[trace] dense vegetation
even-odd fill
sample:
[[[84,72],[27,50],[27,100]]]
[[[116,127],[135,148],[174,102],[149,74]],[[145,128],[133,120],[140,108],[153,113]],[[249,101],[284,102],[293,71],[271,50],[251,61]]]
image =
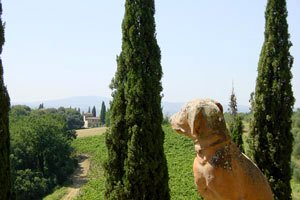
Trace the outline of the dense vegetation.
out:
[[[265,31],[265,40],[262,49],[258,66],[258,76],[257,76],[253,111],[254,116],[251,131],[253,154],[253,158],[259,167],[268,178],[274,194],[274,198],[280,200],[284,199],[286,200],[291,199],[291,185],[290,187],[291,171],[290,166],[293,140],[293,136],[291,132],[291,118],[293,110],[294,99],[292,89],[291,81],[292,77],[291,70],[293,62],[293,58],[288,51],[292,44],[289,39],[286,2],[285,0],[268,0],[265,15],[266,20]]]
[[[107,135],[108,160],[105,167],[107,180],[106,189],[106,199],[169,199],[168,172],[166,160],[163,149],[164,137],[164,133],[161,126],[162,121],[161,98],[162,87],[161,82],[162,74],[160,50],[156,39],[154,15],[155,11],[154,0],[125,0],[125,14],[122,25],[122,50],[117,60],[118,68],[114,79],[111,85],[113,90],[113,99],[111,107],[111,130]]]
[[[50,192],[52,188],[59,184],[62,184],[73,171],[76,166],[76,161],[74,157],[73,150],[70,145],[73,138],[75,138],[74,131],[75,130],[69,129],[77,126],[72,117],[77,116],[69,109],[60,108],[58,109],[44,109],[32,110],[26,106],[13,106],[10,115],[11,147],[11,153],[10,157],[12,166],[13,186],[17,199],[23,200],[30,199],[38,199]]]
[[[14,199],[13,198],[11,191],[10,163],[9,158],[10,142],[9,123],[8,114],[10,105],[10,101],[8,93],[6,87],[4,83],[3,72],[2,60],[0,56],[0,187],[0,200]],[[1,56],[3,46],[5,41],[4,34],[4,26],[2,22],[2,4],[0,0],[0,54]]]
[[[84,123],[83,118],[81,114],[79,108],[78,110],[71,108],[65,108],[61,107],[57,109],[57,113],[63,116],[66,120],[67,126],[67,130],[71,131],[72,130],[81,129],[83,127]],[[56,110],[54,109],[49,109],[52,110],[55,114]]]

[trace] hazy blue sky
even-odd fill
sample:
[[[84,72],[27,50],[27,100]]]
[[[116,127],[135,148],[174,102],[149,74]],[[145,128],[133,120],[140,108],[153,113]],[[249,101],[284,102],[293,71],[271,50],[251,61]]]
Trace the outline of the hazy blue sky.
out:
[[[2,55],[5,73],[5,79],[12,101],[16,102],[39,101],[75,96],[82,96],[93,95],[110,97],[111,90],[107,87],[116,70],[116,57],[121,51],[121,23],[124,12],[124,0],[103,1],[99,0],[28,0],[24,1],[6,0],[3,4],[3,19],[6,23],[6,41]],[[184,102],[194,98],[210,97],[228,105],[233,80],[237,98],[239,104],[247,106],[250,94],[254,90],[257,73],[257,65],[261,48],[263,41],[265,0],[217,0],[211,1],[189,0],[185,1],[163,0],[156,0],[156,13],[157,37],[162,54],[164,101],[177,102]],[[300,0],[288,0],[289,21],[289,30],[293,45],[291,52],[295,59],[293,67],[293,91],[297,100],[296,107],[300,107],[300,29],[299,25],[300,15]]]

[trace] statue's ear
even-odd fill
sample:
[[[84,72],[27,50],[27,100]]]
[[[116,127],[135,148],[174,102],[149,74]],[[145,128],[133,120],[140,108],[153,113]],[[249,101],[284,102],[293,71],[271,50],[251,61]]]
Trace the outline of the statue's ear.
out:
[[[222,105],[218,102],[216,102],[216,104],[220,110],[223,115],[223,109]]]
[[[201,107],[200,109],[196,111],[195,116],[193,120],[193,127],[191,127],[193,137],[198,138],[201,131],[201,128],[202,130],[204,125],[203,122],[203,115]]]

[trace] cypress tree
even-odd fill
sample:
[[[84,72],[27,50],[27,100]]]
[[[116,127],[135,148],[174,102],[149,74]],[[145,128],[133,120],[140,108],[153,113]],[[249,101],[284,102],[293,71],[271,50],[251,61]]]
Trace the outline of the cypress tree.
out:
[[[105,125],[106,124],[105,120],[106,114],[106,107],[104,101],[102,101],[100,115],[100,121],[101,125]]]
[[[271,185],[275,199],[281,200],[284,199],[286,200],[291,199],[291,185],[290,187],[291,171],[290,166],[293,141],[293,136],[291,132],[291,118],[294,101],[291,82],[292,77],[291,70],[293,62],[293,58],[288,51],[292,44],[289,39],[286,2],[285,0],[268,0],[265,15],[266,22],[265,29],[265,37],[258,66],[258,76],[256,82],[254,105],[253,109],[254,115],[250,134],[254,141],[252,145],[253,151],[253,157],[259,167],[267,177]]]
[[[10,144],[9,125],[9,121],[8,116],[10,105],[10,101],[8,93],[6,88],[4,84],[3,71],[2,60],[0,56],[0,200],[8,200],[13,199],[11,189],[10,165],[9,155],[10,153]],[[2,4],[0,0],[0,55],[2,52],[2,48],[4,44],[5,40],[4,35],[4,26],[1,19],[2,13]]]
[[[230,101],[228,110],[231,117],[230,116],[229,126],[229,130],[231,137],[233,141],[238,147],[242,152],[244,152],[243,145],[243,141],[242,137],[243,131],[243,125],[242,120],[240,116],[238,116],[237,101],[236,94],[235,96],[234,88],[232,88],[232,92],[230,96]]]
[[[154,0],[126,0],[125,7],[125,14],[122,26],[123,39],[122,42],[122,51],[118,59],[118,67],[116,75],[113,81],[114,95],[111,111],[111,130],[107,137],[109,156],[108,164],[106,169],[108,175],[106,193],[107,199],[170,199],[168,184],[168,173],[166,160],[163,147],[164,139],[164,133],[161,126],[162,121],[161,98],[162,85],[161,87],[162,70],[160,62],[160,49],[156,40],[154,15],[155,11]],[[118,167],[109,170],[108,166],[113,167]],[[120,160],[115,159],[119,156]],[[111,180],[115,181],[113,184]]]
[[[232,88],[232,92],[230,96],[229,109],[228,107],[229,114],[233,117],[235,117],[237,114],[237,110],[238,112],[237,107],[237,100],[234,90],[233,86]]]
[[[96,117],[96,110],[95,106],[93,106],[92,111],[93,117]]]
[[[41,103],[38,108],[39,109],[44,109],[44,105],[45,104]]]

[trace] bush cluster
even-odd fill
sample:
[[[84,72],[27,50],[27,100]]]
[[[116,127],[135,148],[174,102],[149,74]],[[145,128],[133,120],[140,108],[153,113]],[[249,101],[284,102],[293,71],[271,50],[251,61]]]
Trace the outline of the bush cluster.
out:
[[[26,106],[13,106],[10,114],[11,124],[10,122],[11,139],[11,152],[10,156],[11,160],[11,166],[13,182],[13,188],[16,195],[17,199],[39,199],[46,194],[50,192],[52,188],[59,184],[62,184],[73,171],[76,166],[76,161],[73,155],[73,149],[70,144],[72,139],[74,138],[74,131],[69,129],[76,126],[70,126],[69,119],[63,109],[54,109],[32,110]]]

